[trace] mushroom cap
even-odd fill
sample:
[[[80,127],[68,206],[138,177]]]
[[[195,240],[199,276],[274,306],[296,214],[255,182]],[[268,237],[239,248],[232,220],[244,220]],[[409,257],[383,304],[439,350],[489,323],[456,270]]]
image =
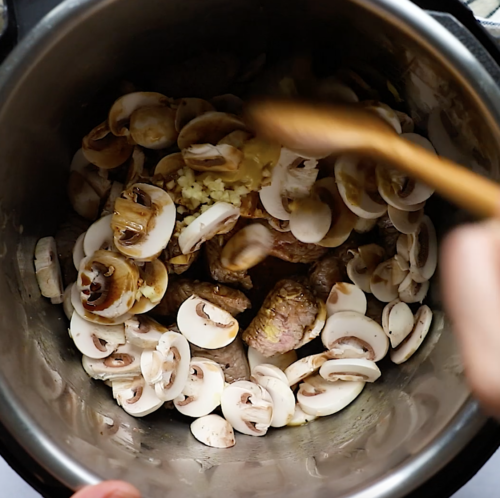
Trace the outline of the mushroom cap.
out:
[[[329,206],[317,198],[312,197],[295,200],[290,217],[290,228],[293,235],[300,241],[306,243],[319,243],[328,233],[331,225],[332,217],[332,213]]]
[[[287,425],[292,427],[296,427],[304,425],[309,422],[317,419],[319,417],[312,415],[310,415],[304,412],[298,403],[295,405],[295,409],[293,417]]]
[[[410,272],[414,281],[422,283],[430,279],[434,275],[437,265],[438,256],[437,245],[437,239],[434,225],[428,216],[424,216],[413,236],[409,252],[411,265]]]
[[[321,79],[318,83],[317,90],[318,96],[324,99],[340,102],[354,104],[359,102],[359,99],[355,92],[347,85],[334,76]]]
[[[36,277],[41,293],[44,297],[51,298],[54,304],[58,304],[63,302],[63,286],[61,270],[58,257],[58,253],[56,243],[54,237],[46,237],[39,239],[35,247],[34,262]]]
[[[148,316],[144,315],[136,315],[125,321],[124,325],[125,329],[125,336],[128,342],[139,348],[148,349],[155,349],[161,337],[168,329]]]
[[[94,359],[98,359],[105,358],[111,354],[121,345],[125,344],[125,335],[123,325],[109,326],[94,323],[87,321],[82,318],[74,311],[70,323],[69,332],[78,350],[84,355]]]
[[[207,112],[211,112],[215,111],[214,106],[209,102],[203,99],[197,98],[181,98],[176,103],[177,106],[175,120],[175,128],[179,133],[185,125],[195,118]]]
[[[356,285],[364,292],[371,293],[371,278],[375,270],[382,261],[386,252],[382,247],[375,244],[369,244],[364,246],[359,247],[357,251],[351,250],[349,251],[354,257],[348,262],[346,267],[347,273],[351,281]]]
[[[391,359],[394,363],[399,364],[406,362],[418,349],[421,345],[428,333],[432,322],[433,314],[431,310],[428,306],[424,305],[420,307],[415,315],[415,324],[412,331],[403,342],[401,342],[399,346],[391,351],[390,355]]]
[[[72,283],[68,285],[64,291],[63,298],[63,309],[66,316],[68,320],[71,320],[74,310],[75,312],[73,305],[71,301],[72,297],[72,289],[75,285],[75,283]]]
[[[402,134],[402,126],[396,111],[386,104],[376,101],[365,101],[361,103],[364,108],[376,114],[390,125],[398,134]]]
[[[240,271],[247,270],[255,266],[261,262],[268,256],[273,244],[273,237],[270,231],[263,224],[255,223],[246,226],[237,232],[226,244],[222,250],[221,255],[221,263],[223,267],[232,271]]]
[[[85,255],[84,248],[84,240],[86,233],[87,232],[83,232],[77,239],[73,248],[73,263],[77,272],[79,269],[80,264],[83,259],[84,259]]]
[[[268,214],[277,219],[283,221],[288,221],[290,218],[291,212],[285,205],[286,198],[285,198],[283,190],[286,176],[286,167],[278,162],[272,170],[271,180],[271,184],[260,189],[259,194],[261,202]],[[281,150],[281,155],[283,155],[283,147]]]
[[[183,389],[181,394],[174,399],[174,404],[178,411],[184,415],[192,417],[201,417],[207,415],[220,405],[220,402],[225,385],[224,373],[218,363],[205,358],[193,357],[190,363],[190,370],[187,381]]]
[[[199,249],[202,243],[210,239],[219,233],[223,233],[228,225],[232,225],[239,217],[239,209],[233,205],[225,202],[216,202],[189,225],[183,229],[178,239],[181,250],[183,254],[188,254]]]
[[[154,388],[147,384],[141,375],[132,379],[120,379],[112,381],[113,396],[121,407],[129,414],[135,417],[142,417],[154,412],[162,406],[164,402],[157,397]]]
[[[390,302],[398,297],[398,287],[405,278],[408,272],[401,269],[400,262],[392,258],[379,264],[372,275],[370,283],[370,290],[377,299],[382,302]]]
[[[230,423],[220,416],[215,414],[211,414],[199,418],[190,424],[191,432],[196,439],[207,446],[215,448],[229,448],[235,445],[235,439],[233,429],[230,424]]]
[[[85,256],[90,256],[99,250],[114,250],[113,233],[111,226],[112,215],[109,214],[96,221],[90,226],[85,234],[83,241],[83,251]]]
[[[365,359],[333,359],[325,362],[320,368],[319,373],[322,378],[330,382],[343,381],[351,381],[374,382],[381,376],[380,370],[375,362]]]
[[[371,231],[377,224],[377,219],[365,219],[357,217],[356,216],[356,221],[354,227],[354,231],[358,233],[367,233]]]
[[[264,436],[267,432],[272,420],[273,414],[273,403],[270,395],[265,388],[261,386],[248,381],[238,381],[231,384],[224,389],[221,400],[221,407],[224,416],[234,429],[241,433],[253,436]]]
[[[300,385],[297,396],[297,400],[301,408],[305,413],[316,416],[327,416],[338,412],[343,409],[356,399],[363,390],[365,383],[361,381],[349,382],[340,381],[332,382],[325,381],[319,374],[306,379],[306,381]]]
[[[409,251],[412,244],[412,235],[407,234],[402,234],[398,236],[396,248],[397,246],[397,254],[406,261],[409,262],[410,260],[410,256]]]
[[[292,420],[295,410],[295,397],[289,386],[286,378],[283,373],[284,380],[271,376],[257,376],[258,384],[261,386],[270,394],[273,406],[273,413],[271,421],[271,426],[277,428],[285,426]]]
[[[118,347],[115,352],[105,358],[97,359],[93,359],[83,355],[82,364],[85,371],[89,376],[97,380],[101,380],[105,381],[119,379],[131,379],[141,374],[141,350],[130,344],[125,344]]]
[[[406,303],[421,303],[425,298],[427,294],[429,287],[429,280],[422,283],[413,281],[411,271],[399,286],[398,291],[400,300]]]
[[[67,189],[68,197],[73,208],[79,215],[88,220],[94,220],[98,217],[99,207],[101,200],[99,196],[96,192],[81,174],[76,171],[72,171],[69,176]]]
[[[272,364],[268,363],[263,363],[256,366],[251,370],[251,380],[256,383],[260,385],[259,379],[263,377],[273,377],[283,382],[288,386],[288,381],[287,377],[283,371],[278,367]]]
[[[288,352],[283,354],[279,354],[269,357],[265,357],[258,351],[252,347],[248,347],[247,355],[250,368],[252,372],[256,366],[263,364],[271,364],[283,370],[296,361],[297,361],[297,355],[296,350],[292,350]]]
[[[399,299],[397,299],[385,305],[382,316],[382,326],[384,331],[389,338],[393,348],[396,348],[408,335],[412,331],[414,323],[414,317],[410,307]]]
[[[154,176],[160,175],[166,178],[176,173],[180,170],[185,167],[185,163],[181,152],[176,152],[168,155],[162,158],[157,164],[154,171]]]
[[[116,202],[111,224],[114,234],[114,241],[118,250],[126,256],[143,261],[154,260],[167,245],[171,237],[176,222],[176,207],[169,194],[162,189],[148,184],[138,183],[128,188]]]
[[[388,210],[388,215],[391,222],[397,230],[403,234],[411,234],[415,232],[418,228],[421,222],[424,215],[424,210],[422,209],[415,211],[403,211],[393,207],[389,205]]]
[[[387,209],[387,205],[382,198],[379,197],[375,180],[375,167],[365,161],[354,155],[344,155],[339,157],[335,163],[335,177],[340,195],[348,208],[355,214],[362,218],[371,219],[378,218],[384,215]]]
[[[125,189],[129,188],[133,184],[138,183],[144,173],[145,155],[141,147],[135,145],[129,164],[125,181]]]
[[[134,111],[130,117],[129,129],[131,137],[136,144],[149,149],[161,149],[169,147],[176,142],[178,134],[175,128],[175,121],[176,111],[167,106],[158,106],[154,107],[143,107]]]
[[[209,144],[194,144],[182,150],[182,155],[186,165],[195,171],[204,172],[232,172],[237,171],[243,158],[243,152],[233,146],[228,144],[219,144],[215,145]]]
[[[120,254],[112,251],[99,250],[82,260],[78,276],[77,284],[80,291],[81,304],[85,310],[102,317],[114,319],[128,313],[134,305],[138,285],[139,273],[138,268],[129,260]]]
[[[328,318],[324,329],[322,333],[322,341],[326,348],[335,351],[331,352],[341,359],[348,358],[365,358],[376,362],[381,360],[387,353],[389,346],[389,341],[381,326],[371,319],[354,311],[345,311],[336,313]]]
[[[290,365],[285,369],[285,373],[289,386],[293,386],[297,384],[301,381],[317,372],[319,369],[325,362],[333,357],[333,356],[329,351],[312,355],[300,359]]]
[[[367,300],[365,294],[357,285],[343,282],[337,282],[332,288],[326,302],[327,312],[328,316],[340,311],[355,311],[364,315],[366,313],[367,305]]]
[[[151,310],[160,303],[168,287],[168,272],[164,263],[158,259],[151,262],[147,262],[139,268],[140,276],[142,283],[139,287],[137,300],[130,312],[134,314],[138,314],[145,313]]]
[[[102,210],[101,215],[103,217],[109,214],[112,214],[114,210],[114,205],[116,200],[120,195],[123,190],[123,184],[117,181],[113,181],[109,194]]]
[[[177,321],[178,327],[181,333],[193,344],[199,347],[207,349],[218,349],[227,345],[234,341],[237,335],[239,328],[238,321],[230,314],[226,311],[199,297],[194,294],[184,301],[178,310]]]

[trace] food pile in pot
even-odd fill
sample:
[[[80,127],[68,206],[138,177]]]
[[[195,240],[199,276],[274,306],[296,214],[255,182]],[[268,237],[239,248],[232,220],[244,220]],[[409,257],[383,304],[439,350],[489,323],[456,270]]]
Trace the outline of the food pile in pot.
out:
[[[195,438],[207,445],[224,449],[235,444],[234,430],[252,436],[264,436],[271,427],[297,426],[342,410],[359,396],[367,382],[375,382],[382,375],[377,363],[388,355],[396,365],[407,361],[423,342],[432,322],[432,311],[423,303],[438,261],[435,228],[423,209],[433,190],[380,163],[356,155],[311,158],[262,139],[241,118],[242,100],[228,93],[208,101],[197,98],[172,99],[155,92],[134,92],[123,95],[111,106],[106,120],[87,133],[71,165],[68,194],[75,213],[68,223],[72,234],[70,267],[56,256],[64,252],[53,236],[40,239],[35,250],[35,268],[42,295],[63,306],[69,321],[69,334],[82,356],[82,364],[89,377],[106,382],[116,402],[131,416],[143,417],[165,405],[192,419],[191,430]],[[403,137],[434,151],[428,139],[414,132],[412,118],[377,101],[358,102],[388,122]],[[352,90],[339,82],[330,82],[331,89],[346,100],[358,101]]]

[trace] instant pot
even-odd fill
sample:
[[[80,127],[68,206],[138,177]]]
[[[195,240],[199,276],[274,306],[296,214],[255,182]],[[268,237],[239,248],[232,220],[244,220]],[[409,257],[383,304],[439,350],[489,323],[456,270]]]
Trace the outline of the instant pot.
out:
[[[413,115],[422,128],[429,112],[438,105],[451,115],[462,143],[471,153],[470,167],[497,180],[500,174],[500,57],[495,38],[497,26],[477,24],[470,11],[457,1],[423,0],[415,3],[432,10],[425,14],[407,0],[237,0],[37,0],[14,0],[9,6],[0,52],[5,59],[0,70],[0,311],[0,411],[2,455],[31,484],[48,498],[69,496],[72,489],[107,478],[128,480],[140,488],[145,498],[230,496],[235,497],[350,497],[354,498],[447,497],[467,481],[500,445],[500,428],[486,419],[468,392],[450,323],[441,311],[438,281],[431,290],[431,306],[436,310],[433,330],[417,355],[399,368],[386,367],[382,381],[367,387],[357,402],[339,414],[302,427],[274,431],[264,438],[239,437],[233,450],[213,450],[194,442],[186,425],[172,419],[167,409],[141,420],[128,417],[113,401],[107,387],[89,381],[67,333],[63,312],[40,297],[33,271],[33,249],[39,237],[54,233],[64,208],[65,185],[70,158],[84,132],[97,122],[98,102],[107,99],[100,91],[129,74],[139,74],[157,90],[169,93],[176,67],[205,53],[230,53],[243,61],[263,51],[280,62],[295,53],[307,51],[321,70],[355,58],[402,85]],[[469,217],[438,199],[434,218],[440,234]],[[193,86],[202,92],[208,75],[200,74]],[[221,68],[220,94],[226,84]],[[183,88],[184,95],[197,91]]]

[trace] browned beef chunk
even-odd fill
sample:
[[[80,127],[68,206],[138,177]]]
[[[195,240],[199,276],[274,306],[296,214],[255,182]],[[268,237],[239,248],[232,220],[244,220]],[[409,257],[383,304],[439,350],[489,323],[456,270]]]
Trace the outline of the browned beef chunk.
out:
[[[341,259],[335,253],[329,253],[310,267],[310,285],[315,295],[324,301],[326,301],[331,289],[335,283],[345,281],[347,277],[346,266]]]
[[[269,227],[274,237],[274,241],[270,255],[286,261],[294,263],[313,263],[323,256],[329,250],[315,244],[310,244],[301,242],[296,239],[291,232],[280,232]]]
[[[170,240],[163,254],[163,260],[165,263],[169,274],[176,274],[180,275],[189,269],[199,256],[199,251],[187,255],[183,255],[178,243],[178,237],[173,236]]]
[[[377,220],[377,224],[380,240],[380,245],[384,248],[386,252],[386,256],[389,258],[396,254],[396,248],[397,240],[400,234],[400,232],[395,228],[390,220],[388,215],[386,215]]]

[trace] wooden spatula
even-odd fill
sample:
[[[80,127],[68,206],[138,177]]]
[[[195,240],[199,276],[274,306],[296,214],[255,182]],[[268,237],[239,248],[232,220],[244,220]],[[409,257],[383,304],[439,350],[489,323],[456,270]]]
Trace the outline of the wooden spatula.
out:
[[[500,185],[473,172],[464,167],[442,157],[437,156],[417,145],[401,138],[392,128],[376,115],[362,108],[338,105],[328,106],[318,106],[294,102],[262,101],[251,104],[246,112],[258,131],[265,136],[279,142],[284,146],[311,156],[355,152],[375,159],[399,169],[430,186],[450,201],[480,216],[493,217],[500,217]]]

